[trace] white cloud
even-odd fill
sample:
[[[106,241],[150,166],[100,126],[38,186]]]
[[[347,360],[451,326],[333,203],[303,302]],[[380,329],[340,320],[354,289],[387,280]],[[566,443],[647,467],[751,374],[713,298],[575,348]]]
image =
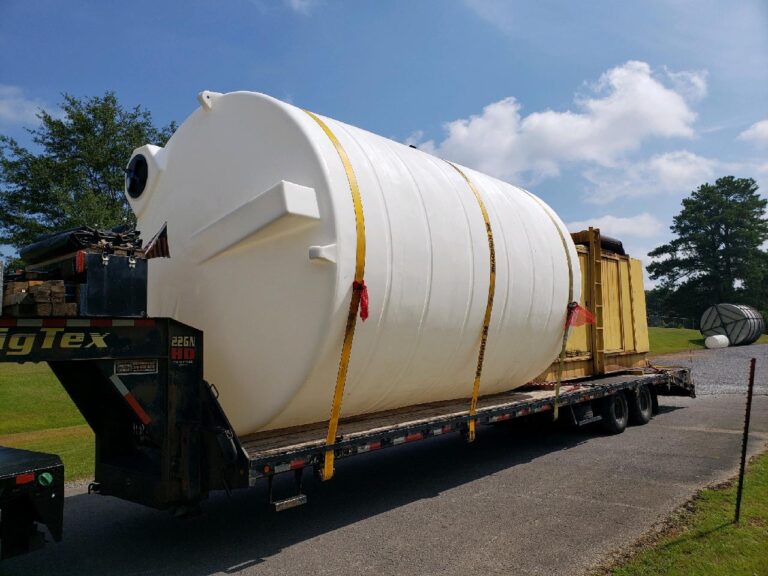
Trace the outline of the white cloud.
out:
[[[27,98],[24,93],[23,89],[17,86],[0,84],[0,121],[10,124],[36,124],[39,120],[36,115],[40,108],[45,108],[45,104],[40,100]]]
[[[422,130],[418,130],[411,133],[403,142],[405,145],[414,146],[418,145],[423,140],[424,136],[424,132]]]
[[[698,71],[687,71],[675,72],[665,69],[665,72],[676,92],[682,95],[689,101],[694,102],[699,101],[706,97],[707,93],[707,79],[708,73],[706,70]]]
[[[464,0],[464,4],[480,17],[507,34],[513,34],[516,28],[514,15],[510,5],[503,1],[493,0]]]
[[[571,222],[567,224],[568,231],[574,232],[585,230],[591,226],[600,229],[603,234],[621,239],[627,237],[650,238],[658,236],[664,229],[664,225],[658,218],[646,212],[630,217],[621,217],[610,215],[606,215],[588,220]]]
[[[675,194],[684,195],[689,193],[705,182],[714,178],[721,163],[715,160],[702,157],[685,150],[681,150],[652,156],[646,160],[609,168],[594,168],[586,170],[583,174],[589,184],[585,201],[598,204],[611,202],[621,198],[648,196],[656,194]]]
[[[764,146],[768,145],[768,119],[757,122],[739,134],[738,139],[750,142],[760,146]]]
[[[607,167],[618,165],[625,154],[638,148],[646,140],[652,138],[690,138],[694,136],[693,124],[697,116],[682,95],[656,77],[647,63],[631,61],[605,72],[589,89],[590,95],[575,98],[576,111],[558,111],[548,110],[522,115],[520,103],[512,96],[486,106],[480,114],[445,124],[446,136],[441,142],[428,141],[419,145],[440,155],[502,178],[513,179],[526,172],[533,180],[558,175],[562,164],[582,162]],[[686,72],[687,83],[707,86],[704,73]]]
[[[317,0],[284,0],[284,4],[292,10],[297,13],[307,16],[311,13],[312,9],[318,4]]]

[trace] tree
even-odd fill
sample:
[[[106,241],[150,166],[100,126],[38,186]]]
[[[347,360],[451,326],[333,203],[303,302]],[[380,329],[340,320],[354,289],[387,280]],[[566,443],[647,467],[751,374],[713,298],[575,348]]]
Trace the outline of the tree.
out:
[[[13,139],[0,134],[0,242],[18,248],[31,242],[40,235],[85,225],[108,228],[124,223],[132,224],[134,220],[123,193],[124,168],[133,150],[147,143],[164,145],[177,126],[173,123],[159,129],[153,125],[151,114],[140,106],[130,109],[122,108],[114,92],[106,92],[103,97],[78,98],[64,93],[60,116],[41,109],[38,113],[40,126],[28,130],[38,151],[34,152],[21,146]]]
[[[651,263],[648,267],[649,277],[662,282],[655,292],[658,300],[673,314],[697,317],[708,305],[721,302],[747,303],[759,308],[767,308],[765,282],[768,278],[768,258],[761,247],[768,239],[767,201],[758,195],[758,187],[753,179],[729,176],[717,179],[714,185],[704,184],[683,201],[683,209],[674,219],[671,228],[676,237],[670,242],[654,249],[648,256],[661,259]]]

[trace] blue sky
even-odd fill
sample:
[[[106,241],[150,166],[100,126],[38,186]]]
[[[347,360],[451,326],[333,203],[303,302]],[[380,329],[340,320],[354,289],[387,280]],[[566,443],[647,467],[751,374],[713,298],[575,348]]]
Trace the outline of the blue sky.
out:
[[[700,184],[726,174],[755,178],[768,196],[768,2],[756,1],[519,2],[492,0],[337,1],[333,0],[103,1],[0,0],[0,132],[28,142],[23,127],[34,125],[37,107],[55,110],[62,92],[89,97],[113,89],[124,104],[146,106],[159,124],[182,120],[195,109],[197,92],[254,89],[386,136],[410,143],[523,186],[547,200],[573,228],[594,224],[622,240],[639,257],[669,237],[668,227],[684,196]]]

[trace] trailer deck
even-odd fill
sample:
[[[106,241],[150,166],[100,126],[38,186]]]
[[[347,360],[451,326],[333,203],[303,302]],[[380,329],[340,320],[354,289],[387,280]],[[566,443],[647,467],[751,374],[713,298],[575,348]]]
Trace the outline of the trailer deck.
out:
[[[334,450],[337,459],[454,432],[464,433],[470,418],[468,410],[469,398],[426,404],[343,419],[340,422],[336,442],[331,446],[326,446],[327,423],[272,430],[244,436],[240,440],[250,462],[250,485],[261,478],[310,466],[321,466],[326,450]],[[563,386],[558,400],[552,385],[535,385],[479,398],[475,421],[480,424],[490,424],[553,410],[556,402],[563,411],[563,416],[579,422],[569,408],[575,405],[609,396],[626,389],[634,389],[643,385],[651,387],[657,395],[673,395],[695,396],[695,389],[687,370],[649,368],[639,373],[613,375],[600,378],[594,378]]]

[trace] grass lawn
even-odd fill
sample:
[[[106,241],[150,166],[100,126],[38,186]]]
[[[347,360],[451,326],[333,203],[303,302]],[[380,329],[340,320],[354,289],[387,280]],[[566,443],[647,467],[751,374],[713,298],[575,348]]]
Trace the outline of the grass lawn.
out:
[[[86,478],[92,478],[94,466],[94,437],[89,425],[80,425],[63,428],[58,428],[0,436],[0,445],[8,447],[25,449],[56,454],[60,456],[65,466],[65,480],[72,480]]]
[[[67,480],[91,477],[93,473],[94,436],[77,409],[45,363],[0,364],[0,445],[59,454],[64,462]]]
[[[768,453],[753,460],[749,467],[745,481],[740,525],[732,525],[735,503],[736,481],[718,488],[704,490],[687,506],[672,519],[668,528],[645,544],[637,555],[611,572],[615,576],[685,575],[690,576],[748,576],[768,574]]]
[[[650,351],[652,355],[664,354],[689,350],[690,349],[704,349],[704,338],[698,330],[686,329],[649,327]],[[757,343],[768,343],[768,335],[762,335]]]

